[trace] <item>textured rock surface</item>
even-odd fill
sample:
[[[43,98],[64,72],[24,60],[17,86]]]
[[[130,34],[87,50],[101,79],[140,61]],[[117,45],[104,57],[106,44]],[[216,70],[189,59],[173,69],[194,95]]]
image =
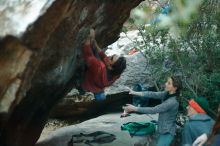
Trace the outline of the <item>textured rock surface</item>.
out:
[[[52,4],[54,0],[39,0],[41,1],[35,0],[24,0],[20,1],[10,0],[1,0],[0,3],[0,14],[1,12],[0,19],[0,26],[1,30],[0,32],[0,36],[3,37],[8,34],[18,36],[16,35],[21,35],[26,29],[29,24],[34,22],[39,16],[39,15],[43,14],[48,7]]]
[[[125,56],[127,61],[127,65],[126,69],[118,80],[111,86],[105,89],[105,94],[112,94],[121,92],[126,90],[126,86],[131,87],[135,86],[134,85],[139,83],[144,85],[145,87],[154,86],[154,83],[153,83],[151,78],[150,77],[149,66],[147,60],[144,55],[140,52],[137,52],[132,55],[128,55],[129,50],[135,48],[137,41],[140,46],[143,42],[142,38],[140,35],[138,30],[134,30],[126,33],[121,33],[119,38],[116,42],[109,46],[108,47],[109,49],[105,52],[109,55],[116,54]]]
[[[138,30],[134,30],[126,32],[121,32],[120,34],[120,38],[115,42],[113,44],[109,45],[107,50],[106,51],[107,54],[110,55],[116,54],[121,55],[127,55],[130,49],[131,49],[137,46],[137,42],[139,45],[143,45],[143,38],[140,34]]]
[[[140,122],[153,120],[157,120],[157,114],[155,115],[140,115],[132,114],[131,116],[124,118],[120,118],[120,113],[116,113],[112,114],[108,114],[89,120],[79,124],[74,125],[61,128],[55,131],[50,133],[49,136],[43,139],[43,138],[35,145],[38,146],[62,146],[67,145],[68,141],[70,141],[72,135],[76,134],[85,133],[83,134],[90,133],[97,131],[105,131],[112,134],[116,135],[116,140],[111,143],[106,144],[102,144],[102,146],[132,146],[135,144],[140,144],[143,146],[151,146],[155,145],[155,137],[150,135],[148,136],[140,136],[142,137],[137,136],[131,137],[127,131],[121,131],[121,128],[120,128],[123,123],[131,122],[135,122],[139,121]],[[74,146],[80,146],[84,145],[81,143],[77,143],[79,144],[74,144]],[[94,143],[94,146],[100,145]]]
[[[8,112],[18,101],[19,103],[19,99],[16,99],[16,93],[18,89],[21,84],[22,80],[21,74],[23,73],[30,58],[32,54],[32,52],[18,39],[14,37],[10,36],[1,41],[3,42],[0,47],[1,48],[0,61],[1,68],[0,75],[1,76],[0,81],[0,113]]]
[[[120,95],[114,95],[112,94],[120,93],[126,91],[127,91],[126,86],[133,87],[134,85],[139,83],[144,85],[146,87],[150,87],[154,86],[150,77],[150,73],[148,68],[147,59],[139,52],[134,53],[136,54],[131,55],[127,55],[129,51],[130,50],[135,47],[136,44],[134,42],[135,40],[139,42],[141,45],[142,41],[142,38],[137,30],[131,31],[130,31],[125,34],[126,33],[121,33],[119,38],[116,42],[109,46],[107,47],[110,49],[106,50],[106,55],[111,55],[116,54],[125,56],[127,61],[127,67],[123,74],[121,76],[112,86],[108,87],[104,90],[106,95],[111,95],[108,97],[112,98],[107,102],[103,102],[98,104],[92,100],[94,99],[94,98],[91,93],[87,93],[87,95],[81,96],[79,95],[78,90],[74,89],[71,90],[66,97],[62,99],[59,103],[54,109],[51,114],[52,117],[73,117],[77,115],[82,114],[87,111],[90,110],[94,111],[98,111],[98,110],[100,106],[104,107],[109,105],[110,103],[114,104],[113,103],[112,99],[115,98],[114,102],[118,102],[122,99],[121,98],[128,95],[123,95],[122,93],[120,98],[118,98]],[[90,103],[95,103],[93,104]]]
[[[101,47],[104,47],[114,42],[117,38],[123,24],[129,16],[130,10],[138,5],[142,0],[109,1],[81,0],[80,1],[74,0],[56,0],[53,3],[42,16],[41,16],[29,27],[18,41],[22,48],[28,52],[24,57],[25,59],[22,64],[18,66],[21,70],[15,74],[10,74],[11,70],[7,70],[7,67],[1,67],[0,74],[0,78],[9,81],[13,78],[15,78],[15,84],[0,82],[0,102],[5,101],[10,101],[7,107],[4,107],[5,111],[0,113],[0,145],[9,146],[32,146],[37,141],[49,115],[50,111],[55,104],[70,91],[78,79],[83,75],[80,69],[83,65],[83,61],[81,55],[81,45],[85,38],[85,35],[82,35],[86,27],[94,27],[97,33],[96,36],[97,40]],[[12,45],[10,49],[15,49],[15,53],[19,54],[20,50],[16,50],[16,46]],[[4,46],[5,39],[1,39],[0,46]],[[12,95],[6,94],[11,90],[12,86],[14,90]],[[1,47],[0,54],[2,55],[6,48]],[[11,40],[7,43],[12,44],[14,40]],[[5,58],[9,59],[6,52]],[[16,63],[20,63],[18,59]],[[10,76],[4,76],[8,74]]]
[[[132,55],[126,56],[127,61],[127,65],[126,69],[118,80],[111,86],[105,89],[105,94],[109,94],[118,93],[126,90],[125,86],[132,87],[136,84],[140,83],[144,85],[146,87],[153,86],[152,80],[150,78],[150,73],[148,69],[148,65],[146,60],[144,56],[140,53],[138,52]]]
[[[88,118],[95,115],[99,115],[105,113],[106,111],[110,111],[121,110],[121,107],[127,103],[131,103],[132,96],[127,93],[129,92],[124,92],[126,93],[121,93],[108,95],[106,100],[101,101],[97,101],[93,100],[92,99],[91,93],[89,96],[78,96],[66,97],[61,100],[53,109],[51,112],[50,117],[55,118],[68,118],[75,119],[79,118],[90,119]]]

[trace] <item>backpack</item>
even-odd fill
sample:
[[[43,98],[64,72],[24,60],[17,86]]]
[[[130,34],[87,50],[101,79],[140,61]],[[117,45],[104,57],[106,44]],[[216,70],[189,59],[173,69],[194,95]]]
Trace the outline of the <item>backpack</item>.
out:
[[[121,130],[127,130],[131,136],[140,136],[152,134],[156,131],[156,127],[155,123],[151,122],[130,122],[126,123],[121,126]]]
[[[74,144],[85,144],[91,146],[93,146],[94,143],[99,144],[109,143],[113,142],[116,138],[116,136],[112,134],[102,131],[97,131],[89,134],[85,134],[81,133],[80,134],[72,135],[72,137],[70,141],[68,142],[68,146],[74,146]]]

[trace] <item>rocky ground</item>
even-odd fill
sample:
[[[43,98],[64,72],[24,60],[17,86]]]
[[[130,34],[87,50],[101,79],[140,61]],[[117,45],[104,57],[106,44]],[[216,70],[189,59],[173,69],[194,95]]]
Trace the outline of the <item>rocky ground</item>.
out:
[[[42,132],[39,140],[45,139],[50,133],[60,128],[71,125],[79,123],[81,121],[73,121],[72,123],[65,120],[55,119],[49,119]]]
[[[144,122],[153,120],[157,120],[158,115],[147,115],[143,114],[143,115],[132,114],[131,116],[124,118],[120,118],[121,113],[112,113],[110,114],[106,114],[90,120],[77,124],[68,126],[61,128],[58,127],[61,126],[65,126],[65,123],[60,123],[56,126],[56,122],[48,124],[47,124],[45,130],[44,128],[44,133],[49,133],[47,137],[43,134],[42,133],[41,137],[36,146],[64,146],[70,141],[71,137],[73,134],[86,133],[91,133],[97,131],[105,131],[109,133],[113,134],[116,136],[116,140],[111,143],[104,144],[101,146],[111,146],[115,145],[126,146],[133,146],[134,144],[141,143],[146,146],[151,145],[156,141],[154,139],[155,137],[151,135],[145,136],[137,136],[131,137],[127,131],[121,131],[121,128],[120,128],[123,123],[132,122]],[[73,146],[79,146],[84,145],[81,143],[77,144]],[[55,131],[51,132],[50,131],[53,127]],[[59,129],[55,130],[54,126],[55,126]],[[100,144],[94,144],[94,146],[98,145]]]
[[[110,113],[99,116],[83,122],[81,121],[70,121],[54,119],[50,119],[46,125],[36,146],[67,146],[67,143],[70,139],[71,135],[75,134],[84,133],[91,133],[97,131],[105,131],[116,135],[116,139],[118,139],[113,143],[109,143],[101,146],[116,146],[114,145],[121,146],[154,146],[156,143],[158,135],[157,134],[142,136],[137,136],[131,137],[128,133],[128,132],[121,131],[121,128],[120,128],[123,123],[132,122],[144,122],[153,120],[157,120],[158,115],[157,114],[153,115],[145,115],[131,114],[131,116],[124,118],[120,118],[121,112],[116,112],[118,113]],[[181,134],[181,129],[178,125],[177,128],[177,134],[173,143],[172,142],[172,146],[178,146],[181,142],[181,138],[180,140]],[[183,124],[184,119],[182,119],[182,118],[186,118],[181,116],[182,117],[180,122]],[[80,143],[77,145],[73,145],[76,146],[85,146]],[[98,146],[98,144],[94,144],[94,146]]]

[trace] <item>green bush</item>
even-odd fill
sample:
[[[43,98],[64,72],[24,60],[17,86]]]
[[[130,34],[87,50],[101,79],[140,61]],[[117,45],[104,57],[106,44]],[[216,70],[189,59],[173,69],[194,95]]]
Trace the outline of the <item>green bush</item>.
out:
[[[182,94],[182,98],[188,99],[193,97],[202,96],[206,97],[210,103],[210,108],[216,112],[220,99],[220,27],[220,12],[218,8],[220,7],[220,2],[216,1],[203,1],[205,2],[199,1],[196,4],[195,1],[188,1],[174,0],[172,4],[169,4],[172,6],[171,13],[159,22],[149,26],[145,23],[150,23],[151,19],[158,15],[158,8],[152,12],[150,8],[151,6],[149,3],[145,2],[137,8],[140,11],[147,12],[152,15],[150,18],[144,21],[139,21],[140,17],[131,17],[128,22],[135,26],[139,30],[145,43],[141,44],[137,43],[137,48],[143,52],[149,64],[152,78],[155,82],[155,85],[164,83],[167,77],[173,74],[181,75],[184,84],[184,88]],[[161,90],[160,85],[157,90]],[[181,7],[181,9],[176,9]]]

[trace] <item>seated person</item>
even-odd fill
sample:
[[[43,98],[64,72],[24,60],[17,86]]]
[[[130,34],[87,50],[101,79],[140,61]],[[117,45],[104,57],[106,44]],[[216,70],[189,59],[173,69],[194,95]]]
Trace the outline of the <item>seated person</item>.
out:
[[[209,136],[205,133],[200,136],[194,141],[193,146],[201,146],[205,144],[207,141],[207,145],[210,146],[219,146],[220,144],[220,103],[218,109],[218,114],[217,119],[212,129],[211,135],[208,137]]]
[[[86,65],[86,70],[84,82],[81,84],[81,88],[86,91],[88,91],[94,93],[96,100],[101,100],[105,99],[104,92],[103,92],[105,87],[112,85],[120,76],[125,69],[126,67],[126,59],[123,57],[117,55],[113,55],[108,57],[105,54],[100,48],[97,43],[95,39],[95,30],[91,29],[87,39],[85,43],[84,42],[83,52],[84,58]],[[91,46],[95,46],[95,48],[101,60],[98,59],[94,54]]]
[[[201,135],[205,133],[208,135],[209,135],[213,126],[214,122],[207,114],[209,107],[208,101],[203,97],[197,97],[199,98],[192,99],[189,101],[189,105],[187,107],[187,114],[189,118],[189,120],[185,123],[182,135],[182,142],[183,146],[191,146],[196,139]]]
[[[154,107],[137,107],[133,105],[127,104],[128,105],[122,108],[127,112],[135,112],[149,114],[154,114],[159,113],[158,124],[158,128],[159,138],[157,144],[157,146],[169,146],[172,142],[175,135],[176,127],[176,119],[178,111],[179,106],[179,102],[177,100],[178,96],[179,98],[181,87],[182,89],[182,83],[178,76],[169,77],[165,85],[165,91],[159,92],[146,91],[140,92],[136,92],[132,90],[130,90],[130,94],[142,97],[149,98],[160,99],[164,101],[160,104]]]

